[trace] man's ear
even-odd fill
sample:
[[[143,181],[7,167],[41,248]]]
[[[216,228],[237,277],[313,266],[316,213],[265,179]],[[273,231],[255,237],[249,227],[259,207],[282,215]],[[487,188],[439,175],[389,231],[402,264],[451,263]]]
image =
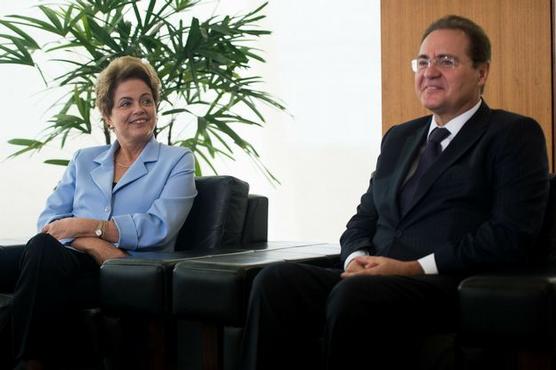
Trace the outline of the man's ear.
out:
[[[479,73],[479,84],[480,86],[484,86],[486,83],[488,77],[490,64],[489,62],[485,62],[487,63],[483,63],[478,66],[477,69]]]

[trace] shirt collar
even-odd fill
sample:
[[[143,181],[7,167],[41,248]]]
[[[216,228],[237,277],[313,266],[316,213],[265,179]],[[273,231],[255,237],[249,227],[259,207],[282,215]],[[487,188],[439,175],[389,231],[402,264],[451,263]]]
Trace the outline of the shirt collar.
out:
[[[459,115],[455,117],[444,125],[443,126],[439,126],[436,121],[433,114],[427,137],[432,131],[434,129],[438,127],[443,127],[447,129],[451,133],[445,140],[449,138],[450,140],[454,138],[464,125],[476,112],[479,108],[482,102],[481,98],[477,104],[476,104],[470,109]]]

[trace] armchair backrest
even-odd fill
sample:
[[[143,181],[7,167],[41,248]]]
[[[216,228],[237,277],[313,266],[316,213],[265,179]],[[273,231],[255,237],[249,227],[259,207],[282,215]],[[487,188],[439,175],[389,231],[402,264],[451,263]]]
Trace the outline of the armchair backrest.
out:
[[[549,195],[542,226],[537,247],[535,264],[542,265],[556,266],[556,175],[550,175]]]
[[[196,178],[195,181],[198,194],[191,210],[178,236],[176,247],[176,251],[193,249],[200,250],[207,250],[239,245],[242,240],[243,231],[248,205],[249,184],[231,176],[206,176]]]

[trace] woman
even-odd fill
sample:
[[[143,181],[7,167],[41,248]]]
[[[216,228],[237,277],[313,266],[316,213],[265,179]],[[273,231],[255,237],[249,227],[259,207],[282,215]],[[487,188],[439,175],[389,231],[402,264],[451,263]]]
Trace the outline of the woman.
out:
[[[57,363],[62,352],[72,339],[62,335],[68,327],[68,315],[82,308],[96,306],[98,297],[98,266],[108,259],[117,258],[147,250],[173,251],[177,235],[191,208],[196,192],[194,182],[194,161],[192,153],[187,149],[167,146],[157,142],[153,134],[157,119],[157,106],[159,99],[160,81],[151,65],[133,57],[121,57],[111,62],[99,76],[96,89],[98,107],[105,123],[117,138],[113,145],[81,149],[75,154],[58,186],[49,197],[45,208],[39,217],[38,228],[41,232],[30,240],[20,251],[18,277],[11,303],[0,315],[0,328],[10,331],[14,357],[19,369],[43,369],[50,363]],[[0,268],[10,260],[0,253]],[[7,329],[7,320],[11,320],[11,330]],[[52,340],[54,335],[63,342]],[[12,260],[16,252],[11,251]]]

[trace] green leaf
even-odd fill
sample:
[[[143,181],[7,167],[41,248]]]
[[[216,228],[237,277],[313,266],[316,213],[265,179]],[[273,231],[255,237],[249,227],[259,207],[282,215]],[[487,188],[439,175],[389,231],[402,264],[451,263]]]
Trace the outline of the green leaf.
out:
[[[266,2],[251,12],[240,18],[240,22],[247,23],[252,23],[255,22],[251,19],[249,18],[257,14],[258,13],[268,5],[268,2]],[[257,20],[255,17],[255,21]]]
[[[93,59],[99,59],[104,55],[99,51],[98,51],[96,47],[91,40],[91,36],[89,26],[85,27],[84,26],[84,30],[80,30],[74,27],[69,30],[69,31],[75,38],[78,43],[77,45],[84,47],[89,53]],[[84,25],[88,24],[85,19],[83,21]]]
[[[16,33],[21,36],[25,44],[29,46],[29,48],[34,49],[39,49],[40,47],[33,38],[19,28],[14,24],[4,20],[0,20],[0,24],[8,28]]]
[[[193,56],[198,48],[202,41],[202,38],[199,26],[199,20],[193,16],[190,27],[188,36],[184,50],[185,54],[189,57]]]
[[[25,146],[38,146],[42,145],[42,142],[36,140],[20,138],[16,138],[8,141],[8,143],[12,145]]]
[[[187,109],[183,108],[175,108],[177,109],[173,109],[160,112],[161,115],[163,116],[176,114],[186,112],[190,113],[192,112]]]
[[[8,158],[12,158],[27,152],[32,151],[40,150],[44,144],[44,143],[36,140],[20,138],[16,138],[8,141],[9,144],[19,146],[23,146],[24,148],[11,154]]]
[[[56,114],[49,122],[54,123],[50,127],[63,131],[68,130],[74,129],[79,131],[83,133],[90,133],[90,127],[87,123],[83,118],[73,115],[69,114]]]
[[[102,27],[92,18],[88,18],[87,21],[93,36],[96,39],[102,44],[106,45],[112,49],[115,53],[121,52],[121,48],[119,46],[110,35],[110,33]]]
[[[43,5],[40,5],[39,8],[46,16],[50,21],[51,23],[58,32],[59,34],[63,34],[64,30],[64,27],[60,21],[58,17],[58,14],[51,9]]]
[[[17,50],[13,50],[0,44],[0,49],[6,52],[0,55],[0,64],[18,64],[34,66],[34,63],[31,56],[26,52],[25,48],[21,49],[16,43],[15,45]]]
[[[28,26],[40,29],[40,30],[56,34],[59,34],[58,30],[54,27],[48,23],[44,21],[30,17],[17,15],[9,15],[8,18],[19,19],[26,22],[18,22],[14,21],[9,23],[14,25],[16,24]]]
[[[64,166],[68,166],[69,162],[69,160],[59,159],[48,159],[50,160],[46,160],[42,163],[48,164]]]

